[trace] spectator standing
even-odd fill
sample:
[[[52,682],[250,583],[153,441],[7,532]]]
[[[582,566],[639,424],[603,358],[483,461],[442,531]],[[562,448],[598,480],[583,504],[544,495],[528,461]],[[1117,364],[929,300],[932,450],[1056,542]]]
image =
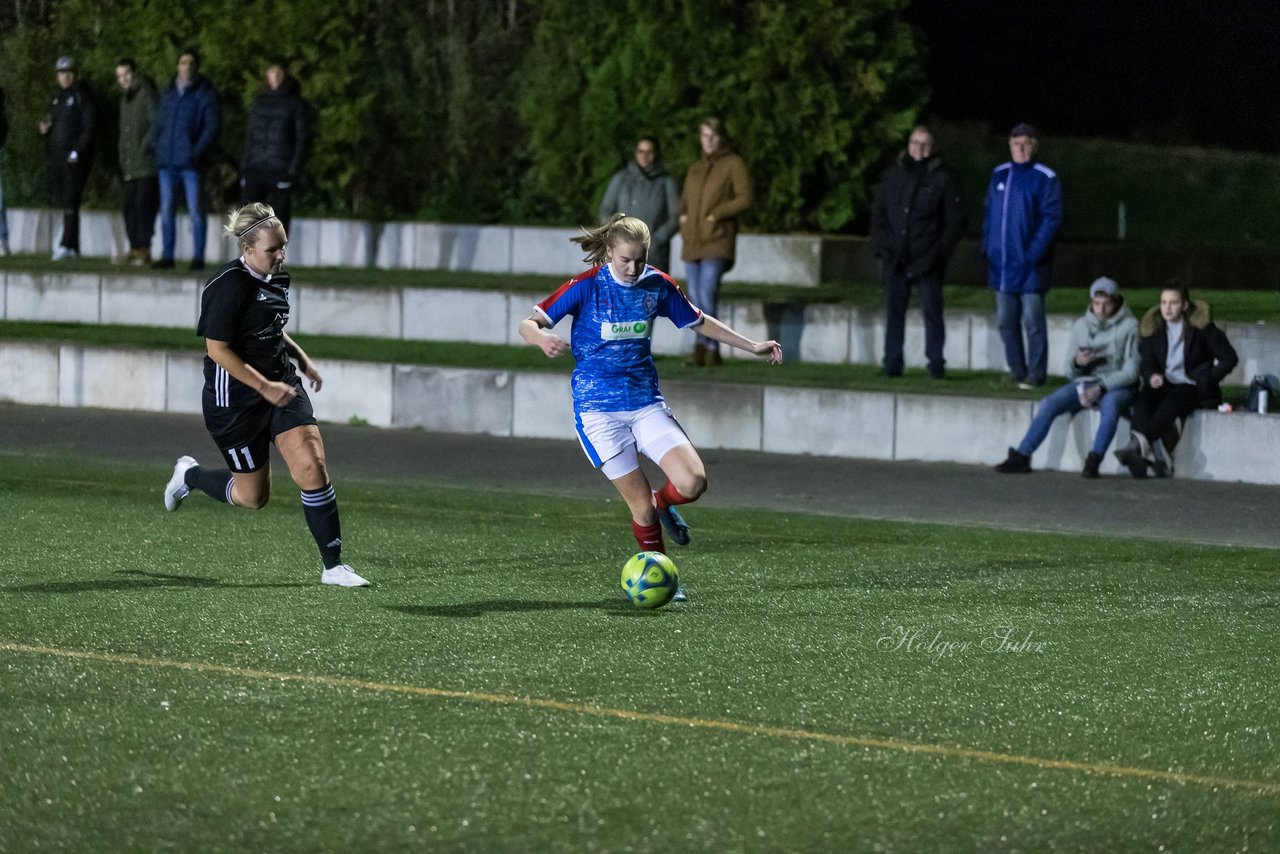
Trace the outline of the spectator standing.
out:
[[[670,242],[678,228],[679,194],[674,180],[666,172],[661,159],[659,143],[654,137],[645,136],[636,141],[633,161],[612,176],[600,205],[598,216],[601,223],[608,222],[616,213],[624,213],[639,219],[649,227],[651,237],[648,263],[664,271],[670,271]]]
[[[130,58],[123,58],[116,64],[115,75],[120,89],[118,159],[123,185],[123,215],[130,248],[126,261],[132,266],[144,266],[151,262],[150,251],[159,196],[157,173],[154,155],[150,147],[150,137],[158,100],[156,89],[149,79],[138,74],[136,62]]]
[[[713,315],[718,312],[718,293],[722,277],[732,267],[735,257],[738,216],[753,203],[753,190],[751,178],[743,158],[735,152],[721,119],[709,117],[701,122],[699,130],[701,157],[689,167],[679,205],[679,225],[683,243],[682,252],[690,300],[702,310]],[[721,365],[718,340],[699,333],[695,337],[692,365]]]
[[[208,157],[217,139],[221,124],[219,99],[213,84],[199,72],[200,59],[197,50],[187,49],[179,56],[174,83],[161,97],[152,132],[153,147],[158,171],[162,233],[162,257],[152,265],[163,270],[173,268],[176,244],[176,190],[181,185],[192,224],[194,248],[191,270],[203,269],[207,229],[207,218],[201,184]]]
[[[1040,401],[1030,427],[1017,448],[1010,448],[1007,459],[995,467],[1001,473],[1028,473],[1031,456],[1047,436],[1053,421],[1062,414],[1073,415],[1088,407],[1100,409],[1100,423],[1082,472],[1083,478],[1098,478],[1100,464],[1116,433],[1120,416],[1126,411],[1135,393],[1138,379],[1137,322],[1118,290],[1116,281],[1101,276],[1090,285],[1090,305],[1085,314],[1074,323],[1071,331],[1066,369],[1070,381]]]
[[[1212,322],[1209,304],[1203,300],[1192,300],[1186,287],[1172,281],[1161,291],[1160,304],[1145,313],[1139,325],[1139,371],[1144,383],[1132,406],[1130,443],[1116,452],[1117,459],[1128,468],[1133,477],[1145,478],[1151,468],[1158,478],[1172,475],[1172,454],[1178,438],[1177,423],[1198,408],[1213,408],[1222,402],[1220,383],[1238,364],[1238,356],[1223,331]],[[1169,459],[1157,458],[1154,449],[1156,440],[1161,440]]]
[[[265,87],[255,97],[248,113],[244,150],[240,168],[241,204],[264,202],[273,207],[287,232],[291,219],[291,193],[307,151],[310,129],[307,103],[301,97],[299,84],[288,72],[287,63],[280,58],[270,62],[265,71]]]
[[[55,66],[58,88],[52,99],[48,115],[39,122],[39,132],[47,137],[54,194],[63,211],[63,230],[60,242],[53,252],[53,261],[59,261],[78,258],[80,248],[79,211],[91,163],[95,116],[90,96],[83,84],[78,81],[76,64],[70,56],[62,56],[57,59]]]
[[[8,126],[4,90],[0,88],[0,257],[7,257],[10,253],[8,238],[7,211],[4,200],[3,184],[4,146],[7,138]]]
[[[960,237],[964,219],[963,206],[953,177],[943,166],[941,158],[934,155],[934,136],[928,128],[920,125],[911,131],[906,149],[884,175],[872,207],[872,238],[886,293],[886,320],[883,373],[891,377],[901,376],[904,368],[903,346],[905,317],[912,287],[917,290],[925,325],[925,351],[930,377],[943,378],[945,333],[942,292],[946,263]]]
[[[986,197],[982,247],[987,262],[989,288],[996,292],[998,325],[1012,379],[1021,388],[1029,389],[1043,385],[1047,375],[1047,337],[1044,296],[1050,285],[1053,249],[1064,216],[1060,183],[1053,169],[1035,161],[1039,141],[1034,127],[1023,122],[1012,129],[1009,140],[1011,161],[994,168]]]

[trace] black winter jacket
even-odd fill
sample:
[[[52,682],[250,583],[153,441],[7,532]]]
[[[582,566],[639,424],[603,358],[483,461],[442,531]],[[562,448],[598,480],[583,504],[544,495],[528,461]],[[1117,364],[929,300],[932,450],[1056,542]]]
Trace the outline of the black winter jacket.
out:
[[[49,132],[49,148],[51,157],[64,161],[71,151],[76,151],[81,160],[91,157],[95,116],[92,101],[86,89],[78,80],[67,89],[59,88],[52,99],[49,114],[51,125]]]
[[[1238,364],[1238,355],[1221,329],[1212,323],[1209,304],[1202,300],[1193,300],[1191,310],[1183,315],[1184,369],[1187,377],[1195,382],[1199,393],[1200,408],[1216,408],[1222,401],[1220,383]],[[1157,306],[1147,310],[1140,323],[1139,355],[1140,375],[1145,385],[1153,374],[1164,374],[1168,349],[1167,327]]]
[[[275,90],[265,89],[255,96],[247,119],[244,151],[241,163],[241,174],[265,180],[291,181],[296,178],[305,156],[309,138],[308,109],[293,78],[286,77],[280,88]]]
[[[888,270],[898,269],[910,276],[924,275],[944,265],[961,236],[964,220],[964,212],[955,181],[937,156],[917,164],[904,152],[885,173],[873,204],[871,222],[871,234],[876,255]]]

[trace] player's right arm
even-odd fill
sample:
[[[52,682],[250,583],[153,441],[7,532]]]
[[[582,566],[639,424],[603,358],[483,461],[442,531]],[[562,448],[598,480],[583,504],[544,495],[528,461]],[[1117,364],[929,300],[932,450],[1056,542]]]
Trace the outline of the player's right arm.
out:
[[[558,357],[569,351],[570,347],[568,342],[551,331],[549,322],[539,314],[534,314],[522,321],[518,328],[518,332],[522,339],[528,343],[538,347],[550,358]]]
[[[236,380],[253,389],[274,406],[283,406],[296,396],[296,390],[291,386],[282,382],[269,380],[235,353],[228,342],[207,338],[206,343],[207,352],[211,359]]]

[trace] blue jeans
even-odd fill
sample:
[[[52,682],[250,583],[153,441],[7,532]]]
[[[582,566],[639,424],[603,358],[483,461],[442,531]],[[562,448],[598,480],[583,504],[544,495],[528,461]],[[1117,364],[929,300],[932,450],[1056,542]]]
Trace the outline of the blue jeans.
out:
[[[1036,385],[1043,384],[1047,375],[1047,332],[1043,294],[1008,294],[997,291],[997,326],[1004,345],[1006,360],[1014,382],[1028,381]],[[1024,351],[1022,334],[1025,330],[1026,346]]]
[[[696,261],[686,261],[685,265],[688,293],[691,302],[705,313],[713,316],[717,316],[718,304],[718,295],[721,279],[728,266],[727,258],[713,258]],[[718,345],[716,341],[701,335],[696,335],[696,343],[715,350]]]
[[[162,258],[170,261],[174,260],[176,241],[176,201],[175,194],[176,184],[181,181],[186,205],[192,224],[194,249],[193,261],[203,262],[207,231],[207,219],[201,193],[201,175],[197,170],[162,168],[158,170],[162,233]]]
[[[1046,437],[1054,420],[1061,414],[1074,415],[1083,409],[1079,401],[1076,384],[1068,383],[1041,399],[1030,427],[1018,447],[1018,452],[1030,457]],[[1134,397],[1134,391],[1131,386],[1106,391],[1099,400],[1101,420],[1093,444],[1093,452],[1101,455],[1105,454],[1117,431],[1119,418],[1128,408]]]

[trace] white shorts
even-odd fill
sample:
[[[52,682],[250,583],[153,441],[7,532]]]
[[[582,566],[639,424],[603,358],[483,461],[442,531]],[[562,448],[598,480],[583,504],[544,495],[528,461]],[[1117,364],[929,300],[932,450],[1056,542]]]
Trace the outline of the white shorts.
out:
[[[582,412],[576,416],[576,429],[582,448],[593,464],[612,481],[639,468],[638,451],[657,463],[671,448],[692,444],[665,403],[656,403],[639,410],[616,412]]]

